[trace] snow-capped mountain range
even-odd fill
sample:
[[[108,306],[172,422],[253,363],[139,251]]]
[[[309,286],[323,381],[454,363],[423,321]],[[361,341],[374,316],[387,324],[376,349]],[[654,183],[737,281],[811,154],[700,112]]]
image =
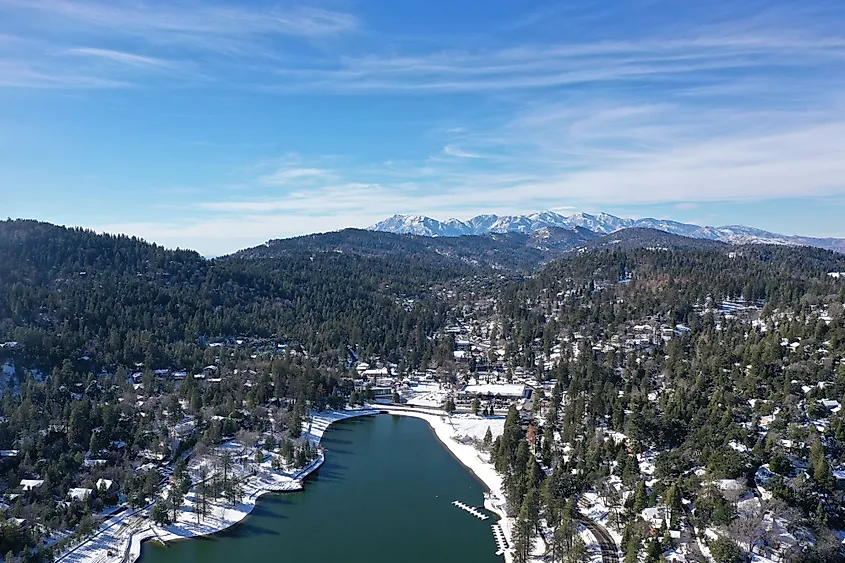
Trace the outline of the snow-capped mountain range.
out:
[[[583,213],[564,215],[549,211],[525,215],[478,215],[466,221],[455,219],[441,221],[428,217],[416,215],[395,215],[372,226],[368,230],[434,237],[451,237],[512,232],[530,233],[548,227],[571,229],[579,227],[601,234],[607,234],[628,228],[649,228],[687,237],[714,240],[736,244],[749,244],[756,243],[812,246],[834,250],[841,252],[845,251],[845,239],[804,237],[779,234],[741,225],[733,225],[717,227],[703,226],[653,218],[627,219],[604,213],[594,215]]]

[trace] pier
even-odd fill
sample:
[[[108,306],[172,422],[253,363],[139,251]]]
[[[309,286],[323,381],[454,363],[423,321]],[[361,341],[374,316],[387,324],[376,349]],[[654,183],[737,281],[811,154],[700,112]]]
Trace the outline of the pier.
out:
[[[497,548],[496,555],[503,555],[508,548],[509,547],[503,531],[498,523],[491,525],[491,527]]]
[[[451,503],[455,506],[468,512],[481,520],[485,520],[490,517],[482,513],[475,508],[467,505],[457,500],[456,500]]]

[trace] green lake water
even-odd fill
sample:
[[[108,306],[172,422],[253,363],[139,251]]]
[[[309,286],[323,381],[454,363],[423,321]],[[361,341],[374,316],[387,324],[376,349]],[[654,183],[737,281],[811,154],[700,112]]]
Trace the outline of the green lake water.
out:
[[[501,563],[503,558],[495,555],[496,548],[490,527],[496,517],[483,521],[450,504],[456,499],[476,508],[483,504],[484,485],[442,446],[427,423],[419,419],[386,415],[336,422],[327,431],[322,442],[328,452],[324,465],[307,479],[304,491],[263,496],[247,519],[230,529],[214,536],[173,542],[167,547],[146,543],[142,550],[141,563],[242,563],[253,562],[330,563]]]

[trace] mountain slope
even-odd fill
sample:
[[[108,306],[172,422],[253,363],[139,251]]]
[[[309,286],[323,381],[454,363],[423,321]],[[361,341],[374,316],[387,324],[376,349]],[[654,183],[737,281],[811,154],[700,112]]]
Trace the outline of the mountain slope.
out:
[[[672,250],[712,250],[727,249],[730,245],[720,241],[687,237],[651,228],[634,227],[619,230],[591,241],[578,249],[583,251],[587,251],[616,248],[621,249],[649,249]]]
[[[460,236],[403,234],[352,229],[309,235],[287,239],[272,240],[260,246],[240,251],[232,256],[250,259],[280,258],[302,252],[325,253],[338,253],[401,260],[409,260],[427,266],[467,268],[485,268],[515,270],[530,270],[543,263],[561,256],[566,251],[596,238],[596,234],[584,229],[566,229],[548,227],[529,234],[514,232],[492,233],[485,235],[464,235]]]
[[[740,225],[733,225],[717,227],[703,226],[653,218],[627,219],[604,213],[594,215],[583,213],[564,215],[549,211],[526,215],[512,215],[506,216],[480,215],[466,221],[453,219],[443,222],[428,217],[409,215],[395,215],[370,227],[374,231],[422,235],[434,237],[454,237],[508,232],[529,233],[548,227],[555,227],[565,229],[583,228],[599,234],[609,234],[623,229],[638,228],[653,229],[686,237],[719,241],[734,244],[768,244],[812,246],[841,252],[845,251],[845,239],[831,238],[818,238],[780,234]]]
[[[469,268],[457,268],[454,262],[438,265],[424,264],[395,252],[388,257],[330,252],[320,253],[290,252],[281,260],[230,256],[207,261],[195,252],[168,250],[135,238],[99,234],[81,229],[70,229],[33,221],[0,221],[0,342],[19,341],[20,354],[46,372],[68,360],[94,372],[106,366],[144,364],[200,369],[210,361],[201,342],[243,335],[302,345],[306,350],[338,350],[347,344],[363,347],[386,357],[397,352],[391,347],[411,345],[408,327],[422,326],[435,332],[442,321],[440,300],[430,288],[465,275]],[[416,305],[408,310],[401,300],[412,299]]]

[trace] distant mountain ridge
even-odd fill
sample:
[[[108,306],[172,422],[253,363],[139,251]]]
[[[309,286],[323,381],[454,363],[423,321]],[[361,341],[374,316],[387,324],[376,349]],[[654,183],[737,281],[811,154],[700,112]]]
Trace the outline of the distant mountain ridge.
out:
[[[729,244],[718,241],[686,237],[648,228],[626,228],[607,234],[600,234],[583,227],[566,228],[556,227],[543,227],[530,233],[509,232],[459,236],[427,236],[347,228],[343,230],[268,241],[264,244],[236,252],[230,258],[251,260],[274,259],[288,260],[301,255],[340,254],[423,264],[427,267],[463,270],[467,272],[476,268],[510,271],[531,271],[549,262],[584,252],[611,249],[719,250],[730,248]]]
[[[622,229],[639,228],[652,229],[686,237],[719,241],[734,244],[772,244],[812,246],[845,253],[845,238],[820,238],[780,234],[741,225],[730,225],[717,227],[705,226],[651,218],[633,219],[620,218],[606,213],[591,214],[583,213],[564,215],[551,211],[545,211],[526,215],[478,215],[466,221],[454,219],[443,221],[420,215],[394,215],[368,228],[368,230],[433,237],[452,237],[514,232],[530,233],[549,227],[568,229],[582,228],[601,234],[610,234]]]

